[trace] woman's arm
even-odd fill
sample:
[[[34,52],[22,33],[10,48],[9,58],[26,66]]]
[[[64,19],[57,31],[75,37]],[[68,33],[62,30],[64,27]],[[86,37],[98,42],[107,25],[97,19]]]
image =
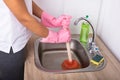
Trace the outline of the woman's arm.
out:
[[[42,15],[43,10],[37,6],[35,2],[33,0],[32,4],[33,8],[33,14],[39,18],[41,18],[41,13]]]
[[[20,22],[21,23],[34,33],[38,35],[38,36],[45,37],[48,35],[48,29],[38,22],[34,17],[30,15],[26,7],[24,0],[4,0],[4,1],[8,7],[12,12],[15,16]]]

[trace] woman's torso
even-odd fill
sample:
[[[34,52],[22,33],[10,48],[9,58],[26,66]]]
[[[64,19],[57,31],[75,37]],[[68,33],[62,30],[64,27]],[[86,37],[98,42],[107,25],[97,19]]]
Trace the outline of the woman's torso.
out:
[[[11,47],[12,47],[14,52],[16,52],[20,50],[25,46],[31,35],[31,32],[19,22],[9,9],[6,5],[3,0],[0,0],[0,51],[2,51],[8,53],[9,53]],[[32,0],[25,0],[26,6],[30,14],[32,15]]]

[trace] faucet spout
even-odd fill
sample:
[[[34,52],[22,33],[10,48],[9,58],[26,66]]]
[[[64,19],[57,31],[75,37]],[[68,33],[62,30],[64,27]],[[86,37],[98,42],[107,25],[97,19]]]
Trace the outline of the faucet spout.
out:
[[[77,19],[76,19],[74,23],[74,25],[78,25],[78,24],[81,20],[85,20],[83,19],[85,18],[81,17]]]

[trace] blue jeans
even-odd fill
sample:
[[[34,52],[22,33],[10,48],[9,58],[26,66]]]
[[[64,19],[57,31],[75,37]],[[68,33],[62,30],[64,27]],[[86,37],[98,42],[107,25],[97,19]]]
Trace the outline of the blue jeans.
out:
[[[13,54],[12,47],[9,54],[7,53],[3,53],[5,52],[0,51],[0,80],[24,80],[24,68],[25,56],[25,52],[23,48],[21,51],[14,53]]]

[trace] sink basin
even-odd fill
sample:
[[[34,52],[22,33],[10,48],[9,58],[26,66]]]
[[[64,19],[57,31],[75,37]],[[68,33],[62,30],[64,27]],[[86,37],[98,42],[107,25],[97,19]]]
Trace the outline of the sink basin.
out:
[[[68,70],[63,70],[61,66],[62,62],[66,59],[68,59],[66,45],[65,43],[56,43],[58,44],[52,43],[43,43],[39,41],[41,40],[37,39],[34,44],[35,50],[35,63],[37,67],[41,70],[45,71],[46,72],[61,73],[76,72],[91,71],[101,70],[104,66],[105,64],[104,62],[100,65],[96,67],[96,66],[91,65],[90,60],[91,57],[90,56],[88,52],[83,46],[77,39],[72,38],[71,42],[70,43],[70,48],[72,56],[72,58],[76,60],[80,63],[82,67],[78,69]]]

